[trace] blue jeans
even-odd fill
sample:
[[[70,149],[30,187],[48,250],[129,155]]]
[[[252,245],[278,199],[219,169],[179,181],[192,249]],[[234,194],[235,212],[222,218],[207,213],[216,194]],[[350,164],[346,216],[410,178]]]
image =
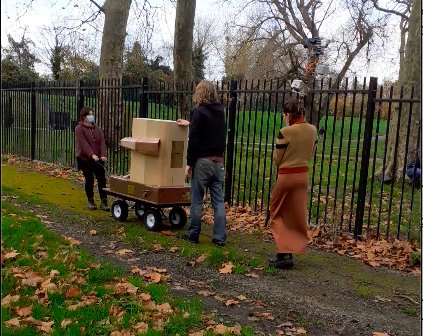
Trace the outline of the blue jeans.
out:
[[[413,183],[414,179],[415,180],[419,181],[420,179],[421,173],[421,169],[419,168],[408,168],[406,171],[406,173],[410,180],[411,180],[410,183]],[[415,172],[415,177],[414,174],[414,170]]]
[[[191,221],[187,233],[192,238],[198,238],[200,234],[201,230],[202,206],[205,188],[207,187],[210,191],[211,199],[214,212],[214,217],[213,238],[224,243],[227,237],[225,231],[226,225],[226,214],[223,196],[223,190],[224,168],[223,164],[203,158],[200,158],[196,163],[192,170],[191,189],[191,206],[190,211]]]

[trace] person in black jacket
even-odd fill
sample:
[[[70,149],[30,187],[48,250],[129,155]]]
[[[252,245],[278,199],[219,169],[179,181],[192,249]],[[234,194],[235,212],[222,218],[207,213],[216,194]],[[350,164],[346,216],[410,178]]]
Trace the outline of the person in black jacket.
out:
[[[202,206],[205,188],[209,188],[214,212],[213,244],[221,247],[225,246],[226,240],[226,214],[223,196],[224,162],[224,155],[226,144],[226,132],[225,117],[223,107],[217,100],[217,94],[215,86],[210,81],[202,81],[196,87],[194,95],[194,100],[196,104],[196,108],[192,111],[189,126],[189,137],[188,142],[186,176],[191,178],[191,207],[190,211],[191,221],[186,234],[182,238],[192,243],[198,243],[201,230]],[[182,126],[188,125],[188,121],[178,120],[177,123]]]
[[[414,155],[414,157],[411,162],[407,167],[406,173],[409,179],[410,184],[417,184],[420,182],[421,172],[421,168],[420,161],[418,153]]]

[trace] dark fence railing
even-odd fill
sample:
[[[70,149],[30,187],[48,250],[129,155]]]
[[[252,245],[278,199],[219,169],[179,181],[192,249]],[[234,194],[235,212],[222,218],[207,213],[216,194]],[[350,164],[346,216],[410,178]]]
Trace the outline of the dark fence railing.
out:
[[[332,83],[332,79],[315,81],[306,103],[310,108],[311,122],[319,128],[319,139],[317,149],[310,163],[310,173],[308,213],[309,223],[313,225],[324,223],[334,229],[353,233],[358,237],[365,233],[388,239],[404,237],[419,242],[421,190],[408,182],[407,169],[411,153],[420,153],[420,147],[416,147],[420,141],[421,123],[419,109],[421,101],[413,98],[413,93],[400,89],[378,87],[377,78],[371,78],[369,83],[345,80],[341,83]],[[126,175],[130,166],[130,151],[119,146],[120,139],[131,135],[132,119],[142,117],[171,120],[186,117],[192,107],[192,85],[150,84],[147,78],[121,81],[57,82],[28,83],[12,86],[3,85],[1,98],[2,110],[2,153],[19,155],[34,160],[59,164],[68,167],[76,167],[76,146],[74,130],[78,122],[78,111],[85,105],[93,109],[97,125],[104,131],[108,149],[108,168],[111,174]],[[232,206],[249,206],[259,213],[265,213],[270,203],[271,191],[277,177],[277,170],[272,161],[276,133],[283,126],[281,110],[285,102],[292,98],[292,91],[280,80],[254,80],[246,81],[216,82],[216,89],[226,112],[227,133],[225,197]],[[379,178],[379,171],[397,172],[396,180],[386,174]],[[413,174],[421,172],[415,167]]]

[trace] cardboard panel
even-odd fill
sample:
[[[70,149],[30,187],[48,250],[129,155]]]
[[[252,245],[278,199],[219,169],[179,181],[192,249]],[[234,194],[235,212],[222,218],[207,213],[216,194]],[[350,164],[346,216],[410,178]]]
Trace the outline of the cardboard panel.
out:
[[[171,168],[182,168],[183,166],[183,158],[184,146],[184,142],[182,141],[172,141],[171,161]]]

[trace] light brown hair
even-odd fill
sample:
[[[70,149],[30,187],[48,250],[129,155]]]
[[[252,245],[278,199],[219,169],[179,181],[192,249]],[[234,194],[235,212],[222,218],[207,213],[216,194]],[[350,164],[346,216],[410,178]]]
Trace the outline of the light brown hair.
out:
[[[213,83],[209,81],[202,81],[195,87],[195,91],[193,97],[194,101],[196,105],[197,106],[204,103],[210,103],[217,100],[217,92],[215,87]]]

